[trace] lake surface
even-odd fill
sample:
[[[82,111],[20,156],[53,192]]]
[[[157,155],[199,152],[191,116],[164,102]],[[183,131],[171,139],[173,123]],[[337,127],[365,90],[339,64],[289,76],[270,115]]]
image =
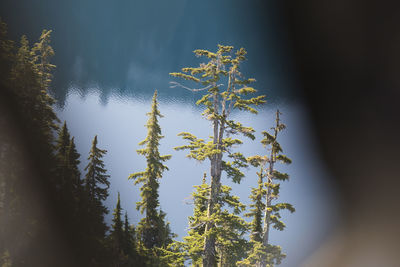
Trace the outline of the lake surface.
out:
[[[290,166],[279,166],[280,170],[290,174],[290,180],[282,184],[280,201],[292,203],[296,209],[296,213],[283,212],[283,219],[287,226],[283,233],[272,229],[270,241],[281,246],[288,255],[281,266],[296,266],[314,251],[338,222],[338,212],[336,203],[334,186],[329,183],[329,175],[319,157],[307,116],[307,109],[300,103],[292,102],[290,103],[272,104],[259,108],[259,115],[233,113],[233,118],[255,128],[257,133],[255,142],[242,138],[244,143],[239,149],[247,156],[258,154],[263,155],[267,153],[260,143],[261,131],[270,129],[274,123],[274,115],[277,108],[283,113],[282,119],[288,128],[279,136],[285,153],[294,161]],[[128,212],[131,223],[137,224],[141,216],[135,208],[136,202],[140,200],[139,190],[140,186],[135,186],[132,180],[127,179],[130,173],[145,170],[145,158],[136,154],[138,143],[145,138],[148,130],[144,127],[148,118],[145,114],[150,111],[151,95],[109,96],[106,103],[101,99],[101,89],[94,87],[83,91],[70,86],[65,104],[56,111],[62,120],[67,120],[70,131],[75,138],[79,150],[82,155],[81,169],[87,164],[86,160],[93,136],[98,134],[99,146],[109,151],[104,159],[107,168],[111,177],[110,195],[107,201],[107,205],[110,211],[114,209],[118,192],[120,192],[122,207]],[[172,159],[166,162],[170,170],[165,172],[160,182],[160,201],[162,209],[167,213],[167,218],[171,223],[172,231],[178,234],[178,240],[185,236],[187,228],[187,217],[193,214],[190,196],[194,185],[201,184],[203,173],[209,171],[209,162],[199,163],[185,157],[185,151],[174,151],[172,148],[186,143],[177,134],[183,131],[191,132],[200,138],[206,138],[211,135],[210,123],[201,117],[201,109],[187,98],[159,97],[159,108],[164,117],[159,120],[165,138],[161,140],[160,150],[162,154],[173,154]],[[257,179],[254,168],[248,168],[245,172],[246,176],[240,184],[235,184],[223,178],[223,182],[233,187],[233,193],[238,195],[243,203],[249,204],[250,187],[256,186]],[[166,90],[173,90],[167,87],[159,90],[162,96],[167,94]],[[107,217],[108,224],[111,222],[111,212]]]

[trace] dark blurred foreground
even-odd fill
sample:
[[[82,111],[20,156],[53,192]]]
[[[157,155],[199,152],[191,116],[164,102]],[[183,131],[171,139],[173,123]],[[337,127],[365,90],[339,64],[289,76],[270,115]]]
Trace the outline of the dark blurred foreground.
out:
[[[287,15],[287,19],[293,42],[294,56],[307,103],[310,110],[321,151],[340,190],[343,225],[338,226],[337,233],[320,248],[305,266],[398,266],[400,259],[399,248],[400,226],[400,174],[400,119],[400,89],[400,35],[399,22],[400,14],[398,6],[381,1],[327,1],[307,0],[293,3],[289,0],[283,5]]]

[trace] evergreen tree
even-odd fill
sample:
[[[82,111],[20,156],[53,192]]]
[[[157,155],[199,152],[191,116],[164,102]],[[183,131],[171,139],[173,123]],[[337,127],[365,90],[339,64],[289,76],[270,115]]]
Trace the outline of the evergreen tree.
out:
[[[68,149],[66,156],[67,160],[68,172],[69,178],[72,185],[72,193],[74,194],[75,198],[79,198],[80,196],[79,195],[83,188],[83,184],[81,178],[81,174],[78,166],[79,166],[80,162],[79,157],[80,159],[80,155],[77,151],[76,146],[74,141],[74,137],[72,137],[69,144]]]
[[[13,41],[8,39],[7,34],[7,26],[5,22],[4,23],[0,17],[0,88],[3,89],[3,96],[7,96],[10,97],[10,95],[4,94],[9,87],[10,74],[13,63],[15,59],[14,50],[15,49]]]
[[[68,148],[70,141],[70,134],[67,126],[66,121],[64,121],[63,125],[59,131],[58,136],[56,143],[57,154],[61,161],[65,161],[66,153],[67,155]]]
[[[34,66],[32,51],[26,36],[22,36],[19,47],[14,55],[13,42],[6,39],[6,25],[1,21],[0,45],[1,67],[1,100],[1,129],[12,129],[9,133],[16,134],[3,146],[4,139],[0,138],[2,156],[1,161],[6,162],[8,173],[3,177],[5,181],[0,181],[3,206],[0,216],[1,220],[0,252],[8,251],[13,265],[18,266],[28,261],[33,267],[52,262],[52,258],[39,256],[54,247],[54,237],[49,235],[49,229],[54,229],[49,226],[51,219],[40,214],[44,203],[51,203],[48,207],[56,206],[52,181],[55,175],[54,170],[56,163],[53,148],[54,139],[53,135],[58,119],[52,108],[53,103],[50,99],[47,90],[41,86],[38,70]],[[51,210],[55,214],[54,218],[61,218],[61,211]],[[12,124],[7,125],[10,118],[12,118]],[[59,210],[63,210],[64,206],[59,206]],[[2,112],[7,111],[6,116]],[[18,251],[25,251],[19,254]]]
[[[263,228],[263,213],[265,209],[265,205],[264,200],[265,200],[266,192],[263,180],[266,176],[265,171],[263,167],[261,167],[259,172],[256,173],[258,177],[258,185],[256,188],[252,188],[250,198],[252,201],[250,212],[246,213],[245,216],[253,218],[250,224],[250,250],[248,254],[247,258],[242,261],[238,262],[238,266],[254,266],[259,267],[263,258],[267,253],[267,248],[262,244]],[[249,160],[253,165],[259,166],[259,162],[260,163],[266,162],[266,157],[250,157]]]
[[[271,134],[266,131],[262,132],[264,136],[261,142],[264,146],[269,148],[270,152],[269,156],[258,156],[249,157],[248,160],[253,166],[260,167],[260,172],[257,173],[259,177],[258,185],[258,189],[253,189],[251,199],[253,200],[252,211],[248,215],[253,217],[252,226],[252,248],[247,259],[241,263],[244,266],[273,266],[280,263],[285,256],[281,251],[281,247],[269,243],[269,233],[271,226],[276,229],[281,231],[285,229],[285,224],[281,221],[280,211],[285,209],[291,212],[295,211],[294,207],[288,203],[273,203],[279,196],[280,186],[280,182],[288,180],[290,176],[286,173],[282,173],[275,169],[275,164],[279,162],[286,164],[290,164],[291,160],[283,154],[282,148],[277,140],[278,134],[287,127],[280,121],[281,113],[277,109],[276,116],[275,125],[272,129],[273,133]],[[263,211],[263,220],[260,219],[261,211]],[[264,177],[267,180],[264,182]],[[264,203],[260,200],[263,199]]]
[[[231,187],[223,185],[221,188],[221,194],[218,200],[218,207],[216,213],[213,215],[215,223],[218,227],[216,228],[217,234],[216,246],[218,266],[236,266],[236,262],[242,259],[246,254],[248,243],[244,237],[248,227],[247,223],[238,215],[243,211],[246,206],[239,202],[239,198],[231,195]],[[181,255],[184,257],[189,257],[193,266],[202,266],[202,257],[204,246],[204,236],[207,218],[207,205],[209,197],[209,184],[207,184],[204,176],[202,184],[198,186],[195,186],[196,190],[192,195],[194,202],[194,215],[189,217],[189,227],[188,236],[184,237],[184,241],[182,245],[186,251]],[[224,204],[230,208],[223,208]]]
[[[32,63],[35,70],[38,76],[38,80],[41,88],[41,101],[46,105],[43,105],[43,110],[41,114],[41,119],[50,126],[49,131],[45,134],[52,135],[52,130],[57,130],[58,128],[57,124],[54,122],[58,122],[58,119],[52,108],[52,106],[55,102],[54,98],[49,94],[50,86],[53,77],[52,72],[56,66],[50,63],[50,59],[54,56],[54,51],[50,44],[51,40],[51,36],[52,30],[43,30],[39,38],[39,42],[35,43],[31,51]]]
[[[111,258],[112,256],[111,262],[112,262],[111,266],[125,266],[127,263],[127,257],[124,251],[124,243],[125,239],[122,219],[121,220],[122,210],[120,200],[120,195],[118,191],[118,198],[115,210],[114,208],[111,231],[109,238],[111,243]]]
[[[58,129],[57,122],[59,121],[51,106],[54,104],[54,99],[49,95],[48,90],[40,81],[40,76],[34,62],[33,54],[30,48],[27,37],[22,35],[19,48],[15,58],[15,62],[12,68],[11,73],[10,85],[13,89],[13,92],[19,101],[19,111],[22,115],[26,124],[26,128],[30,129],[31,133],[29,137],[32,144],[48,144],[49,147],[45,150],[42,149],[39,154],[40,159],[49,155],[51,155],[52,150],[51,146],[53,139],[53,131]],[[52,81],[48,78],[48,85]]]
[[[35,43],[32,49],[33,58],[33,62],[37,70],[40,80],[42,87],[48,90],[51,82],[52,77],[52,73],[51,73],[56,66],[50,63],[50,58],[54,56],[54,49],[50,46],[52,30],[48,30],[44,29],[39,39],[39,42]],[[49,101],[53,101],[50,98]]]
[[[107,151],[97,147],[97,135],[93,138],[91,150],[88,158],[89,162],[85,169],[86,173],[84,183],[86,197],[86,207],[87,211],[86,216],[86,222],[90,223],[87,234],[87,239],[90,244],[85,252],[91,257],[89,265],[93,266],[104,264],[105,260],[104,245],[105,235],[108,228],[104,221],[104,217],[108,212],[107,208],[104,206],[103,201],[108,197],[108,189],[110,185],[109,178],[102,159]]]
[[[247,166],[245,157],[239,152],[230,152],[233,146],[241,144],[241,140],[229,137],[230,134],[241,134],[254,140],[254,130],[230,119],[231,112],[235,109],[242,111],[248,111],[257,114],[253,106],[265,103],[264,96],[258,96],[250,98],[244,97],[257,91],[248,85],[256,80],[252,79],[243,79],[239,69],[240,65],[245,59],[246,51],[242,48],[232,55],[233,47],[219,45],[216,53],[205,50],[194,50],[195,55],[207,57],[208,62],[202,63],[197,67],[184,68],[178,73],[171,73],[172,76],[178,77],[201,84],[203,88],[190,90],[195,91],[208,90],[197,103],[206,106],[203,114],[206,119],[212,122],[212,140],[206,141],[186,132],[179,134],[185,139],[189,141],[189,145],[182,146],[175,149],[186,149],[190,151],[188,157],[201,161],[208,159],[211,166],[210,171],[211,181],[209,199],[207,205],[206,227],[204,235],[203,267],[215,267],[217,260],[216,243],[219,235],[214,214],[219,212],[220,206],[218,202],[222,194],[221,175],[223,170],[234,182],[239,183],[244,175],[239,168]],[[187,87],[173,81],[173,86]],[[229,161],[223,160],[224,155],[230,157]]]
[[[113,245],[117,248],[118,251],[121,251],[123,247],[124,234],[123,225],[121,218],[122,211],[120,203],[120,195],[118,192],[118,198],[116,206],[115,210],[114,208],[112,223],[113,222],[110,236],[113,241]]]
[[[198,267],[202,265],[202,256],[204,245],[204,239],[205,225],[207,213],[207,206],[209,191],[209,186],[206,182],[206,172],[204,175],[201,185],[195,187],[196,190],[192,193],[193,203],[194,207],[193,211],[193,215],[189,217],[189,227],[188,236],[184,237],[185,244],[185,248],[192,264],[194,266]]]
[[[91,200],[100,202],[105,200],[108,196],[108,190],[110,183],[108,180],[110,176],[106,174],[107,172],[104,163],[102,159],[107,152],[106,150],[101,149],[97,147],[97,135],[93,138],[91,150],[88,158],[89,162],[85,169],[87,173],[85,177],[85,186]]]
[[[147,167],[145,171],[135,173],[130,175],[129,179],[135,179],[135,185],[141,183],[141,201],[137,203],[137,208],[142,214],[145,213],[145,217],[140,222],[138,226],[138,235],[145,248],[150,249],[154,247],[161,247],[166,246],[169,241],[168,233],[169,229],[168,224],[165,223],[165,214],[159,208],[158,192],[159,184],[159,180],[162,176],[163,171],[168,170],[168,167],[162,163],[171,158],[171,155],[160,155],[158,147],[160,139],[164,137],[161,134],[161,129],[158,122],[158,118],[162,117],[162,116],[158,109],[157,96],[157,91],[155,91],[152,101],[151,113],[147,113],[149,119],[146,125],[148,131],[146,139],[139,143],[139,145],[145,145],[145,148],[137,150],[137,153],[146,157]]]
[[[59,129],[58,136],[55,147],[56,149],[56,155],[57,165],[56,172],[59,179],[55,181],[55,185],[58,191],[61,192],[66,190],[66,185],[69,181],[68,172],[69,174],[68,165],[68,157],[67,152],[68,154],[69,147],[71,140],[66,121],[64,121],[63,126]]]
[[[127,254],[130,259],[134,259],[136,256],[135,250],[136,252],[135,244],[136,240],[135,239],[135,230],[134,226],[129,224],[128,216],[127,212],[125,212],[124,223],[124,232],[123,237],[124,235],[123,242],[123,250],[126,256]]]

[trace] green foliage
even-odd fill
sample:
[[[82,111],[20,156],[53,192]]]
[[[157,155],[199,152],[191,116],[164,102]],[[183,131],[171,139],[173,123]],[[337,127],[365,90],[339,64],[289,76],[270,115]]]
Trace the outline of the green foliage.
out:
[[[122,221],[121,216],[122,211],[120,201],[120,195],[118,192],[118,198],[116,206],[116,208],[114,209],[111,230],[110,237],[113,242],[113,244],[119,252],[120,251],[121,251],[123,247],[124,234]]]
[[[203,183],[199,186],[195,186],[195,190],[192,194],[194,209],[193,216],[189,216],[189,227],[188,236],[184,237],[184,242],[178,244],[181,250],[181,257],[190,260],[192,266],[201,266],[204,246],[206,222],[211,221],[216,227],[211,230],[207,234],[216,236],[216,246],[217,258],[222,266],[235,266],[235,263],[245,256],[248,243],[244,236],[248,229],[248,225],[239,215],[246,207],[240,202],[238,197],[231,195],[231,188],[228,186],[221,186],[221,195],[218,201],[215,214],[214,212],[210,218],[207,217],[207,207],[210,190],[210,186],[206,183],[204,175]],[[227,208],[223,208],[225,204]]]
[[[120,200],[120,195],[118,192],[118,197],[116,207],[114,210],[113,215],[112,224],[110,233],[108,237],[108,242],[110,253],[110,260],[111,266],[117,266],[126,267],[135,265],[143,263],[144,259],[138,255],[136,249],[135,230],[134,226],[129,224],[127,212],[125,215],[124,222],[122,222],[122,210]]]
[[[102,159],[107,151],[99,148],[98,146],[97,135],[93,139],[88,159],[89,161],[85,169],[86,173],[84,181],[84,186],[85,194],[84,205],[86,209],[84,216],[86,222],[91,222],[86,233],[89,244],[89,249],[88,253],[93,258],[90,260],[96,262],[103,259],[104,261],[105,251],[104,241],[108,228],[104,221],[104,216],[108,213],[108,209],[104,206],[103,201],[108,197],[109,179],[106,168]],[[90,265],[97,265],[92,262]]]
[[[91,200],[100,202],[105,200],[108,196],[108,189],[110,185],[109,179],[109,175],[105,174],[107,173],[104,163],[102,159],[107,152],[106,150],[101,149],[97,147],[97,135],[93,138],[91,150],[88,158],[89,162],[85,169],[87,172],[85,178],[85,186]]]
[[[287,128],[280,120],[280,112],[276,111],[276,124],[272,134],[265,131],[261,133],[265,136],[261,142],[265,147],[269,148],[270,152],[270,156],[262,156],[258,155],[247,158],[247,161],[252,165],[261,169],[257,174],[259,178],[257,188],[253,188],[250,197],[252,201],[250,212],[245,215],[253,218],[251,225],[251,248],[247,258],[239,263],[239,266],[273,266],[280,263],[285,256],[281,251],[281,248],[270,244],[268,239],[270,227],[281,231],[285,229],[285,225],[281,218],[280,211],[287,210],[291,212],[295,211],[294,207],[288,203],[271,203],[279,197],[280,185],[279,181],[285,181],[289,179],[289,174],[279,172],[275,168],[275,164],[279,162],[286,164],[290,164],[291,160],[286,156],[282,154],[283,150],[277,139],[278,133]],[[264,216],[264,222],[261,220]]]
[[[204,235],[203,263],[206,267],[215,265],[217,261],[216,248],[221,255],[231,255],[229,259],[225,256],[219,260],[224,264],[230,264],[244,255],[235,254],[233,247],[228,247],[233,244],[236,248],[241,238],[239,232],[243,230],[244,224],[236,217],[232,217],[222,209],[225,204],[232,205],[238,201],[232,198],[225,202],[220,200],[226,192],[226,187],[220,185],[221,173],[225,172],[233,182],[239,183],[244,176],[240,169],[248,166],[245,157],[240,153],[231,152],[233,148],[243,143],[241,140],[228,136],[240,134],[254,140],[254,129],[245,126],[229,118],[233,110],[245,111],[257,114],[255,106],[265,103],[265,96],[247,97],[257,92],[254,88],[249,86],[255,79],[244,79],[239,66],[245,59],[246,51],[242,47],[233,54],[233,46],[218,45],[217,53],[204,50],[194,50],[196,56],[206,58],[206,62],[201,64],[197,67],[188,67],[182,68],[182,72],[174,72],[169,75],[205,86],[199,89],[190,89],[194,91],[207,91],[196,104],[204,106],[202,114],[204,118],[212,122],[212,128],[213,134],[208,142],[189,133],[185,132],[178,134],[190,144],[176,147],[175,150],[189,150],[188,157],[200,161],[209,160],[211,164],[210,174],[211,178],[210,190],[207,205],[207,213],[204,221],[205,225]],[[224,219],[237,221],[228,227]],[[236,239],[227,243],[223,240],[233,237],[228,234],[234,235]],[[174,86],[178,85],[185,88],[189,88],[173,81]],[[223,159],[224,154],[229,156],[229,161]],[[225,254],[227,248],[231,249],[231,253]],[[230,263],[223,263],[226,259]],[[235,206],[235,212],[239,208]]]
[[[44,89],[48,89],[51,82],[52,77],[51,73],[56,66],[50,63],[50,58],[54,56],[54,51],[50,45],[52,31],[44,29],[39,39],[39,42],[34,45],[32,49],[32,60],[39,76],[40,81]]]
[[[138,144],[146,147],[137,151],[137,153],[146,157],[147,166],[145,171],[134,173],[129,176],[129,179],[134,179],[136,184],[141,183],[141,201],[137,203],[137,208],[141,213],[145,212],[145,216],[139,223],[137,230],[138,236],[144,248],[145,254],[150,255],[157,254],[157,250],[151,250],[155,247],[160,248],[166,248],[172,241],[173,234],[170,232],[169,223],[165,222],[165,213],[159,210],[159,196],[158,192],[159,184],[158,180],[162,178],[162,173],[169,168],[162,163],[171,158],[171,155],[160,155],[158,147],[160,141],[163,137],[161,134],[161,129],[158,122],[158,118],[163,117],[158,109],[157,96],[157,91],[155,91],[152,101],[151,112],[147,113],[149,117],[148,121],[146,125],[148,132],[146,138]]]
[[[266,191],[263,186],[263,180],[264,176],[263,173],[263,169],[261,168],[260,172],[256,172],[259,177],[258,182],[258,188],[252,188],[250,199],[252,200],[252,204],[250,204],[250,208],[251,208],[249,212],[244,216],[254,218],[250,224],[251,234],[250,238],[251,242],[256,243],[262,241],[262,222],[263,212],[265,208],[264,199],[265,201]]]

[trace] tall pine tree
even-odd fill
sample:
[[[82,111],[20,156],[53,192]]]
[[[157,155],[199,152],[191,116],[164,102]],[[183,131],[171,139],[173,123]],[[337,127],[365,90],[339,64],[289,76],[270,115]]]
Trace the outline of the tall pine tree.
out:
[[[169,232],[168,234],[168,225],[164,220],[165,214],[159,208],[159,195],[158,191],[159,185],[159,181],[162,177],[162,173],[169,168],[162,163],[171,158],[171,155],[160,155],[159,150],[159,141],[163,138],[158,120],[162,116],[158,109],[157,95],[157,91],[155,91],[152,101],[151,112],[147,113],[149,117],[148,121],[146,125],[148,131],[147,136],[139,145],[145,145],[145,148],[137,150],[137,153],[146,157],[147,166],[145,171],[134,173],[129,176],[129,179],[134,179],[136,184],[141,183],[141,201],[137,203],[137,208],[142,214],[145,213],[145,217],[140,222],[137,229],[139,237],[145,248],[150,249],[154,247],[162,247],[167,245]]]
[[[189,141],[189,145],[182,146],[175,149],[188,149],[190,152],[188,156],[199,161],[209,160],[211,181],[209,197],[207,208],[207,217],[204,237],[203,262],[203,267],[214,267],[217,262],[216,243],[219,237],[219,232],[215,214],[219,212],[220,206],[218,202],[222,193],[221,175],[223,171],[235,182],[239,183],[244,176],[239,168],[247,166],[245,157],[239,152],[232,152],[232,147],[241,144],[241,140],[229,137],[230,134],[241,134],[254,140],[254,130],[230,119],[231,114],[233,110],[246,111],[257,114],[257,110],[252,107],[265,103],[264,96],[246,98],[247,95],[256,93],[255,89],[248,85],[256,79],[243,79],[240,70],[240,65],[245,59],[246,51],[242,47],[233,55],[233,47],[219,45],[216,53],[205,50],[194,50],[195,56],[206,57],[207,62],[201,64],[197,67],[183,68],[181,72],[170,74],[177,77],[200,84],[203,88],[190,90],[195,91],[207,91],[196,104],[205,106],[203,116],[212,123],[212,135],[210,140],[206,141],[186,132],[179,134],[185,139]],[[173,81],[173,86],[188,87]],[[224,155],[228,157],[228,161],[223,159]]]
[[[261,141],[264,147],[268,148],[271,153],[267,156],[255,156],[247,158],[253,166],[259,167],[260,171],[257,173],[259,178],[257,189],[253,189],[251,197],[253,201],[252,210],[248,215],[253,217],[252,226],[252,248],[247,259],[240,263],[244,266],[258,266],[265,267],[280,264],[285,255],[281,250],[280,246],[270,244],[269,239],[269,234],[271,227],[281,231],[285,229],[285,224],[281,220],[280,210],[284,210],[295,211],[294,207],[288,203],[272,203],[279,198],[280,182],[288,180],[290,175],[279,172],[275,167],[278,162],[285,164],[290,164],[291,160],[283,154],[283,150],[277,139],[279,133],[287,127],[281,122],[280,117],[281,113],[277,109],[275,120],[275,125],[272,129],[273,133],[271,134],[266,131],[261,133],[265,136]],[[260,217],[262,211],[263,216],[262,221]]]
[[[118,191],[118,197],[116,207],[114,210],[110,234],[109,237],[111,253],[111,266],[119,267],[120,266],[126,266],[127,262],[127,257],[123,251],[124,247],[124,237],[125,239],[122,218],[121,219],[122,214],[122,210],[120,202],[120,195]]]
[[[104,258],[104,243],[106,232],[108,228],[104,221],[104,216],[108,213],[108,209],[104,206],[103,201],[105,201],[108,196],[108,189],[110,185],[109,178],[102,159],[107,151],[99,148],[98,146],[97,135],[93,138],[91,150],[88,158],[89,162],[85,169],[86,173],[84,182],[85,194],[87,197],[85,206],[87,210],[86,218],[86,222],[90,222],[90,226],[88,230],[87,237],[90,244],[87,250],[87,254],[90,255],[90,266],[101,265],[102,258]]]

